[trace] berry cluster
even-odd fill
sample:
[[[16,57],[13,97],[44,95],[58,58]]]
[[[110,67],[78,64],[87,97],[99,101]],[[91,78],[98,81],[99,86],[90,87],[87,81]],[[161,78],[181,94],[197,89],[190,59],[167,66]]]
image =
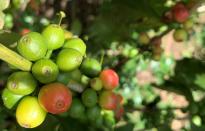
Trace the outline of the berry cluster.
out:
[[[180,42],[182,42],[188,40],[188,31],[189,31],[193,28],[194,22],[192,18],[190,18],[190,12],[188,7],[189,6],[181,2],[179,2],[175,4],[171,9],[172,10],[167,11],[164,16],[165,19],[163,20],[168,23],[175,22],[179,24],[179,26],[174,32],[173,36],[175,41]]]
[[[15,71],[8,78],[5,89],[3,90],[2,97],[4,105],[9,109],[16,108],[16,119],[20,126],[27,128],[34,128],[40,125],[45,119],[47,113],[63,115],[67,113],[69,116],[77,119],[85,118],[89,120],[96,120],[104,110],[113,110],[117,120],[123,115],[122,96],[113,92],[112,90],[119,86],[119,78],[116,72],[111,69],[106,69],[102,70],[102,64],[93,58],[88,58],[85,56],[86,52],[86,44],[79,38],[74,37],[70,38],[66,37],[66,33],[59,24],[51,24],[42,31],[42,33],[34,32],[30,32],[23,35],[18,42],[17,47],[18,53],[26,59],[33,62],[32,66],[30,71]]]
[[[189,9],[190,11],[189,5],[187,5],[181,2],[178,2],[166,12],[164,14],[161,20],[169,26],[169,30],[174,29],[173,35],[173,39],[177,42],[183,42],[188,40],[189,36],[189,32],[193,32],[192,31],[194,25],[194,21],[193,18],[191,18]],[[141,32],[138,37],[138,42],[140,45],[141,46],[146,46],[150,44],[152,45],[150,46],[153,53],[153,59],[158,60],[160,59],[162,52],[163,54],[163,49],[161,46],[161,38],[167,34],[158,35],[160,36],[155,36],[151,38],[146,32]]]

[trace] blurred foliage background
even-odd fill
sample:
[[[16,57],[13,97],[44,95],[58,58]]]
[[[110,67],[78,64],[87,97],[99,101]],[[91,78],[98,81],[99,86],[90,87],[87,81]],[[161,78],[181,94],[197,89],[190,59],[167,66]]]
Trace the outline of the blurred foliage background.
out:
[[[195,24],[189,36],[189,40],[181,43],[175,42],[172,37],[173,30],[181,25],[175,23],[167,24],[162,21],[163,14],[178,0],[11,0],[9,8],[3,11],[0,23],[4,20],[4,27],[0,35],[0,42],[12,48],[22,33],[27,30],[36,31],[41,32],[42,28],[51,23],[56,23],[58,18],[57,13],[62,10],[66,13],[67,17],[63,19],[62,26],[69,31],[68,35],[72,34],[80,37],[87,43],[87,55],[99,59],[102,51],[105,51],[104,67],[110,67],[116,70],[120,77],[120,87],[115,91],[123,95],[124,99],[125,113],[122,119],[116,123],[108,122],[112,128],[102,128],[102,130],[131,131],[158,131],[180,130],[187,131],[205,131],[205,97],[204,93],[205,89],[205,47],[205,12],[196,13],[197,6],[191,10]],[[22,131],[26,130],[47,131],[62,131],[101,130],[92,127],[93,123],[82,123],[74,119],[49,115],[43,125],[35,129],[22,129],[16,123],[14,115],[14,110],[7,110],[0,101],[0,130],[5,131]],[[151,46],[142,46],[138,41],[138,37],[140,32],[147,32],[150,37],[160,36],[162,43],[163,53],[159,55],[153,53]],[[11,71],[5,63],[1,61],[0,66],[0,89],[3,89],[6,80]],[[182,0],[187,3],[192,0]],[[196,0],[200,6],[202,2]]]

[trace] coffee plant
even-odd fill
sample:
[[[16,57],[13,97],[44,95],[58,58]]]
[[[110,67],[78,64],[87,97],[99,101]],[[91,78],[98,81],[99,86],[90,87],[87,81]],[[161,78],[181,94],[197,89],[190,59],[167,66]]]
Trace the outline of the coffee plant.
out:
[[[5,0],[0,0],[0,91],[1,95],[0,106],[0,130],[5,131],[94,131],[197,131],[205,131],[205,97],[204,93],[205,89],[205,54],[204,50],[205,34],[205,0],[199,0],[83,0]]]

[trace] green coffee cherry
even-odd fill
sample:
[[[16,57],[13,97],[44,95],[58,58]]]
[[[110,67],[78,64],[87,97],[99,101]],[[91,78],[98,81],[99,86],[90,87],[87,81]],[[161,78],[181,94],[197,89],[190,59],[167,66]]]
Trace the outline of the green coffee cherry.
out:
[[[186,41],[188,38],[188,34],[186,30],[182,29],[176,29],[173,35],[173,36],[175,40],[175,41],[180,42]]]
[[[140,33],[138,37],[138,42],[143,45],[145,45],[149,44],[150,40],[149,35],[148,37],[147,33]]]
[[[190,19],[186,20],[183,24],[183,28],[187,30],[189,30],[193,28],[194,24],[194,23],[193,19]]]
[[[24,95],[19,95],[15,94],[6,88],[5,87],[2,93],[2,98],[4,105],[5,106],[9,109],[13,108],[16,104],[23,96]]]
[[[30,94],[34,91],[37,86],[37,83],[33,76],[32,77],[31,73],[27,72],[16,72],[12,74],[11,74],[8,79],[6,87],[13,93],[20,95],[26,95]]]
[[[104,125],[109,128],[112,128],[115,124],[114,113],[111,111],[106,111],[103,116],[104,121]]]
[[[63,46],[65,40],[65,36],[64,31],[60,26],[55,24],[52,24],[50,25],[43,30],[42,34],[44,37],[46,41],[47,46],[49,50],[54,50],[59,48]]]
[[[98,99],[97,94],[93,89],[86,89],[83,93],[81,99],[82,97],[82,100],[83,104],[87,107],[92,107],[96,105]]]
[[[58,67],[57,66],[52,60],[46,59],[42,59],[33,64],[32,68],[32,72],[36,79],[42,83],[48,83],[52,82],[56,80],[59,73]]]
[[[192,117],[192,121],[195,125],[200,126],[202,125],[202,120],[200,116],[196,115]]]
[[[68,72],[61,72],[58,76],[57,81],[66,85],[71,81],[73,81],[80,82],[81,80],[82,74],[79,69],[75,69],[75,70]]]
[[[95,121],[101,114],[100,115],[101,112],[101,108],[99,106],[95,106],[93,107],[87,108],[86,113],[87,114],[87,118],[91,121]]]
[[[85,107],[81,102],[79,99],[75,98],[76,99],[73,99],[71,106],[69,110],[69,113],[71,117],[76,118],[80,118],[82,115],[83,113],[84,115]]]
[[[93,78],[92,80],[91,78],[90,84],[91,88],[97,91],[100,91],[102,88],[103,87],[102,82],[100,79],[101,78]]]
[[[88,58],[84,59],[80,67],[81,72],[87,76],[90,77],[94,77],[98,76],[102,68],[100,63],[95,59],[91,58]]]
[[[61,71],[71,71],[78,68],[80,65],[82,61],[83,57],[81,53],[76,50],[72,49],[68,48],[70,49],[65,49],[61,50],[57,57],[57,58],[56,62],[58,66]]]
[[[18,42],[17,49],[20,54],[27,59],[31,61],[35,61],[40,59],[44,57],[46,54],[47,50],[47,46],[45,40],[42,35],[36,32],[31,32],[27,34],[22,37]]]
[[[86,46],[84,42],[79,38],[70,38],[72,39],[68,39],[65,43],[63,47],[64,48],[69,48],[74,49],[78,51],[84,56],[86,52]]]
[[[95,127],[99,128],[103,127],[103,116],[101,115],[98,117],[97,118],[94,122],[93,124]]]

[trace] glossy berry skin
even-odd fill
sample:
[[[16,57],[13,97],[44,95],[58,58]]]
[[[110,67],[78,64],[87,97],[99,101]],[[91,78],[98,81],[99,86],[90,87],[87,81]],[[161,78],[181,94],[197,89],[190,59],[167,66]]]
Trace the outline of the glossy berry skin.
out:
[[[101,115],[94,120],[96,121],[92,121],[92,123],[95,127],[99,128],[102,128],[104,126],[103,123],[104,125],[103,120],[103,116]]]
[[[110,69],[107,69],[103,70],[100,74],[100,78],[102,82],[104,89],[109,90],[111,90],[115,88],[119,85],[119,79],[118,75],[114,70]]]
[[[178,3],[172,8],[173,16],[174,20],[179,23],[181,23],[185,22],[188,18],[190,14],[189,15],[189,11],[183,3]]]
[[[35,97],[27,96],[22,99],[17,107],[16,113],[16,117],[17,121],[19,124],[21,126],[25,128],[34,128],[40,125],[41,124],[42,124],[46,117],[46,111],[42,108],[38,102],[38,99]]]
[[[89,77],[93,77],[91,78],[98,76],[102,68],[100,63],[95,59],[91,58],[87,58],[85,59],[84,59],[80,67],[81,72],[87,76]]]
[[[42,35],[36,32],[30,32],[25,35],[18,41],[17,48],[18,51],[22,56],[31,61],[35,61],[40,59],[44,57],[46,54],[47,50],[47,46],[45,40]]]
[[[118,102],[116,94],[111,91],[104,91],[100,93],[99,100],[99,104],[101,107],[102,108],[108,110],[115,110],[117,106],[118,103],[116,102]]]
[[[52,60],[46,59],[43,59],[39,60],[33,64],[32,69],[32,73],[35,77],[36,79],[42,83],[48,83],[52,82],[56,80],[59,73],[58,67],[57,66]]]
[[[33,76],[32,77],[31,73],[27,72],[16,72],[12,74],[11,74],[8,79],[6,87],[12,92],[19,95],[26,95],[30,94],[34,91],[37,86],[37,83]]]
[[[103,116],[103,120],[104,126],[109,127],[107,128],[112,128],[116,123],[114,116],[114,112],[112,111],[106,111]]]
[[[71,106],[69,110],[69,113],[71,117],[76,118],[80,118],[85,112],[85,107],[79,99],[75,98],[76,99],[73,99]]]
[[[38,95],[38,100],[41,106],[48,112],[54,114],[59,114],[65,112],[70,108],[72,101],[72,95],[70,90],[64,85],[60,83],[53,83],[45,85],[41,88],[41,89]]]
[[[42,34],[44,37],[46,41],[47,46],[49,50],[54,50],[59,48],[63,46],[65,40],[65,36],[64,31],[60,26],[55,24],[52,24],[50,25],[43,30]]]
[[[65,43],[63,47],[64,48],[69,48],[74,49],[78,51],[84,56],[86,52],[86,46],[84,42],[82,42],[84,41],[79,38],[70,38],[72,39],[68,39]]]
[[[97,77],[90,80],[90,87],[95,90],[98,91],[99,91],[103,88],[102,81],[101,82],[100,78]]]
[[[83,104],[87,107],[92,107],[96,105],[98,99],[97,94],[93,89],[87,88],[89,89],[87,89],[83,92],[81,97],[82,99]]]
[[[90,121],[94,121],[100,116],[101,112],[101,108],[98,106],[92,106],[94,107],[87,108],[86,113],[87,117]]]
[[[72,49],[64,49],[62,50],[61,50],[57,57],[57,58],[56,62],[58,66],[61,71],[71,71],[78,68],[80,65],[82,61],[83,57],[81,53],[76,50]]]
[[[57,81],[66,85],[71,81],[73,81],[80,82],[81,80],[82,74],[79,69],[74,69],[76,70],[73,70],[69,72],[61,72],[58,76]]]
[[[176,29],[174,32],[173,36],[175,40],[175,41],[180,42],[186,41],[188,38],[188,34],[186,30],[182,29]]]
[[[67,40],[72,38],[73,37],[73,33],[67,30],[64,30],[65,38]]]
[[[5,87],[2,93],[2,98],[4,106],[9,109],[13,108],[16,104],[23,96],[24,95],[18,95],[13,93],[9,90],[6,88]]]

